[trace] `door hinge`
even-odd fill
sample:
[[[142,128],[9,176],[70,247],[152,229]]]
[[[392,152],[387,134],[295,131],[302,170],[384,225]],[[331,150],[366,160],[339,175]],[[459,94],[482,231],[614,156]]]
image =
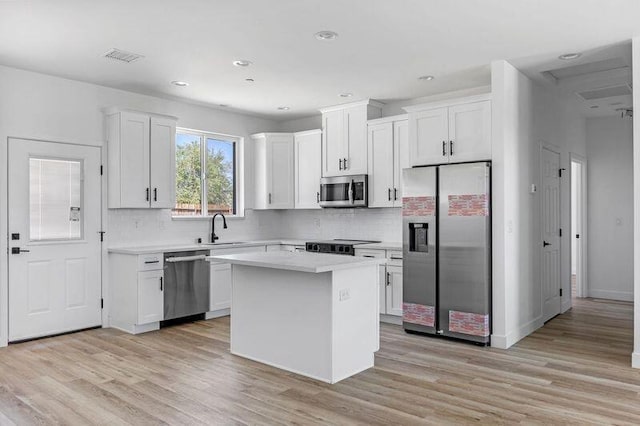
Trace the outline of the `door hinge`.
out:
[[[558,175],[561,179],[562,175],[563,170],[567,170],[564,168],[560,168],[558,171]]]
[[[103,165],[101,165],[100,168],[100,175],[103,175]]]
[[[98,233],[100,234],[100,241],[103,242],[104,242],[104,234],[107,232],[103,231],[99,231]]]
[[[101,309],[105,308],[104,307],[104,300],[105,299],[101,298]]]
[[[562,297],[563,293],[563,289],[561,288],[560,287],[559,292],[560,297]]]
[[[559,236],[562,237],[562,230],[560,227],[559,232]]]

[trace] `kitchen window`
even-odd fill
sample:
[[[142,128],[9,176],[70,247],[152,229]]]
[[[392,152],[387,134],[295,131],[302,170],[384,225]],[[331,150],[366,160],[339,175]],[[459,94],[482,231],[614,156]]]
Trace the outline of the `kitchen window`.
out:
[[[241,197],[239,173],[242,144],[242,138],[227,135],[184,129],[178,129],[176,133],[176,203],[172,212],[174,217],[207,217],[219,212],[231,216],[241,216]]]

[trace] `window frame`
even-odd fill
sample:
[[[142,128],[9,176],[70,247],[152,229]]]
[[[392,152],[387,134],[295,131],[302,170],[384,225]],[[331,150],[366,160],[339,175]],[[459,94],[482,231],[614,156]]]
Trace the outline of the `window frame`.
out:
[[[233,142],[234,167],[233,168],[233,201],[235,214],[224,215],[229,219],[245,217],[244,201],[244,137],[215,132],[176,127],[176,140],[178,134],[185,134],[198,137],[200,141],[200,159],[201,173],[200,182],[201,214],[195,215],[175,215],[172,207],[171,211],[173,220],[210,220],[214,213],[208,212],[207,194],[206,157],[206,149],[207,139],[214,139]]]

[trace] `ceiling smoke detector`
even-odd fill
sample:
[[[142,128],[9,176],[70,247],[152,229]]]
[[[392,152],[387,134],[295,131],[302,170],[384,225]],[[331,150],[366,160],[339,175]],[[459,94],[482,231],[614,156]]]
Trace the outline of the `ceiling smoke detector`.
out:
[[[574,52],[576,53],[569,53],[563,54],[558,57],[558,59],[563,60],[572,60],[577,59],[583,55],[580,53]]]
[[[233,65],[237,67],[247,67],[251,65],[252,63],[251,61],[247,60],[235,60],[234,62],[233,60]]]
[[[104,54],[103,57],[113,60],[126,63],[131,63],[145,57],[139,54],[128,52],[115,48],[113,48]]]
[[[314,37],[318,40],[324,41],[328,41],[335,40],[338,36],[337,32],[327,30],[323,30],[318,32],[314,34]]]

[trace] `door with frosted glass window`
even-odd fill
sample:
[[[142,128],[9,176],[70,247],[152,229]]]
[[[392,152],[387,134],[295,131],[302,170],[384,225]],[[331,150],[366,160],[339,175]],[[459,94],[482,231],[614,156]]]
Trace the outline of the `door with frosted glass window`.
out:
[[[76,330],[101,325],[101,245],[100,241],[101,215],[100,148],[20,139],[9,139],[8,197],[9,243],[9,340],[14,341]]]

